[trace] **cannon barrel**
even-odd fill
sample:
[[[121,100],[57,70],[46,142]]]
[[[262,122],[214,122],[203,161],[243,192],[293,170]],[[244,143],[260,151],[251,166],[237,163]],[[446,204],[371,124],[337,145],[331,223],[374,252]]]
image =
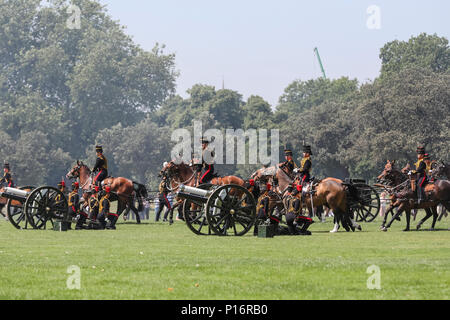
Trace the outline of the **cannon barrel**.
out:
[[[27,191],[14,188],[6,187],[3,192],[0,192],[0,196],[5,198],[14,200],[21,201],[21,202],[25,201],[29,194],[29,192]]]
[[[182,192],[181,191],[177,193],[177,197],[190,200],[196,203],[206,203],[208,200],[208,198],[197,195],[190,193],[188,193]]]
[[[181,185],[180,187],[180,191],[179,193],[195,195],[201,197],[209,197],[209,196],[211,193],[211,191],[198,188]]]

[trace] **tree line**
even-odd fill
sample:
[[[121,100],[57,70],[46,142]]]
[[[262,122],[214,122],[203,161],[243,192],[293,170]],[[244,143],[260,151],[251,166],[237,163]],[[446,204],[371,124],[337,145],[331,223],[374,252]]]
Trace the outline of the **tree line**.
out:
[[[202,121],[203,129],[280,129],[281,146],[290,144],[298,161],[301,156],[303,141],[313,147],[313,175],[371,179],[380,172],[387,158],[405,162],[414,162],[416,146],[423,143],[434,159],[449,160],[450,112],[450,50],[447,38],[436,35],[420,34],[406,41],[390,41],[380,50],[381,68],[379,76],[367,84],[351,78],[296,80],[287,86],[275,107],[256,94],[245,100],[239,92],[197,83],[188,90],[188,98],[176,95],[176,56],[157,43],[152,51],[145,51],[126,34],[123,27],[109,16],[105,8],[93,0],[53,0],[46,4],[38,0],[1,0],[0,5],[0,97],[0,160],[10,161],[17,182],[21,185],[55,184],[79,158],[92,166],[95,161],[95,144],[102,144],[109,161],[111,175],[134,179],[154,188],[158,182],[157,175],[164,161],[170,160],[170,151],[175,142],[171,141],[171,132],[180,128],[192,129],[193,120]],[[236,174],[246,179],[259,165],[227,165],[217,169],[221,174]],[[81,29],[68,29],[66,23],[68,16],[66,7],[73,3],[82,9]]]

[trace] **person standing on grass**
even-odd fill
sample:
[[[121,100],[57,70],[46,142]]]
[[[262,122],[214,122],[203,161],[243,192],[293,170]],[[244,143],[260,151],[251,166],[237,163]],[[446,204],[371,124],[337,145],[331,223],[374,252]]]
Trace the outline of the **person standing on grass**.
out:
[[[167,207],[167,209],[165,213],[163,221],[165,222],[168,221],[167,218],[168,214],[172,207],[168,199],[168,191],[166,187],[166,182],[164,179],[160,184],[159,188],[158,199],[159,204],[158,208],[156,212],[155,221],[158,222],[160,218],[160,216],[165,207]]]

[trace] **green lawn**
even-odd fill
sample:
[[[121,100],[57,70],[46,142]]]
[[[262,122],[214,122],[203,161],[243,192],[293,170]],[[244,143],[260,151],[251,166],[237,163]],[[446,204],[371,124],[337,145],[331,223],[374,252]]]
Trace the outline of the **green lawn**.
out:
[[[442,231],[400,232],[404,227],[404,221],[395,223],[388,233],[378,231],[379,223],[363,224],[363,232],[330,234],[332,223],[316,223],[311,228],[313,235],[309,237],[278,237],[271,239],[260,239],[249,235],[240,238],[206,237],[196,236],[181,222],[176,222],[173,226],[152,220],[141,225],[119,222],[117,231],[75,231],[58,233],[53,231],[16,230],[5,220],[0,221],[0,299],[235,299],[450,299],[450,219],[444,218],[436,227]],[[378,265],[381,271],[381,290],[367,290],[367,268],[372,265]],[[72,265],[81,267],[81,290],[68,290],[66,283],[68,277],[67,268]],[[429,228],[431,220],[423,226]]]

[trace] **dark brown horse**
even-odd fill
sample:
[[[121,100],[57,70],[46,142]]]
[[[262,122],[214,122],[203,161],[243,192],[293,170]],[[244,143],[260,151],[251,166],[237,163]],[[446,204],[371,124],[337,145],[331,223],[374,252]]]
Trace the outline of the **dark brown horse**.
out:
[[[426,220],[433,216],[432,230],[434,229],[436,221],[438,217],[437,211],[437,207],[440,203],[448,209],[450,206],[450,182],[443,180],[439,180],[426,186],[425,191],[427,196],[425,201],[419,204],[416,201],[416,192],[413,190],[411,181],[407,175],[395,168],[395,161],[388,161],[378,180],[385,181],[390,185],[385,189],[390,193],[391,205],[385,216],[381,230],[387,231],[395,219],[397,219],[403,211],[406,212],[407,225],[405,231],[410,231],[410,222],[411,210],[416,209],[425,209],[426,213],[425,218],[420,221],[417,227],[417,231]],[[396,214],[387,225],[385,224],[389,212],[395,208],[399,208]]]
[[[120,216],[126,208],[130,208],[135,213],[138,225],[140,222],[140,218],[138,212],[143,210],[143,201],[147,196],[147,191],[144,185],[137,183],[125,178],[119,177],[117,178],[109,177],[102,181],[102,186],[110,186],[112,194],[114,194],[118,201],[117,214]],[[88,191],[91,191],[93,187],[92,183],[93,179],[91,170],[83,162],[77,161],[77,164],[67,173],[66,177],[70,179],[79,179],[80,188],[83,192],[83,197],[86,202],[89,197]],[[138,201],[138,208],[135,208],[134,203],[136,197]]]

